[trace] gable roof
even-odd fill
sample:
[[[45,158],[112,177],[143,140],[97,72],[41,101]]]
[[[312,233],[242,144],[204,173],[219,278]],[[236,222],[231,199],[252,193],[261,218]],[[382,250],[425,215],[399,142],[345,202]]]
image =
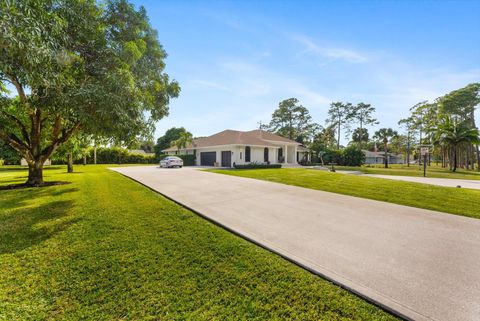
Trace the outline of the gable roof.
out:
[[[193,144],[187,147],[186,149],[201,148],[213,146],[230,145],[242,145],[263,146],[276,147],[283,144],[293,144],[300,145],[300,143],[280,136],[275,134],[258,129],[258,130],[247,131],[225,130],[207,137],[202,137],[194,139]],[[171,147],[169,148],[162,151],[173,151],[178,149],[175,147]]]

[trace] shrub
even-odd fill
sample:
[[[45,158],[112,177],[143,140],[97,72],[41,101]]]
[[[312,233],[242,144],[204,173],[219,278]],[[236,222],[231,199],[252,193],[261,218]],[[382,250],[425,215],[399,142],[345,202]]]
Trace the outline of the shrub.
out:
[[[362,150],[355,146],[350,146],[340,150],[332,149],[328,149],[324,150],[323,159],[325,165],[328,165],[329,163],[333,163],[340,166],[360,166],[364,164],[365,160],[365,156]]]
[[[183,160],[184,166],[194,166],[195,164],[195,159],[196,159],[195,155],[191,154],[183,155],[171,155],[163,154],[159,156],[159,161],[163,159],[168,156],[175,156],[180,158]]]
[[[347,166],[360,166],[364,164],[365,162],[365,155],[362,150],[354,146],[350,146],[342,150],[343,161],[342,165]]]
[[[283,166],[280,164],[267,164],[255,163],[251,163],[249,164],[244,164],[242,165],[238,164],[234,164],[234,168],[237,169],[267,169],[280,168]]]

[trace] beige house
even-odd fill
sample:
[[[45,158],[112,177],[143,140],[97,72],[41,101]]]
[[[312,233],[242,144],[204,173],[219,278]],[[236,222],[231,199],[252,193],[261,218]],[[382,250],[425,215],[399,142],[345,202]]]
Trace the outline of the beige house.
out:
[[[308,161],[309,154],[308,149],[297,142],[263,130],[241,131],[229,130],[225,130],[214,135],[194,139],[193,144],[185,148],[181,149],[173,147],[161,151],[168,154],[192,154],[196,156],[196,165],[201,166],[211,166],[232,167],[236,164],[261,163],[295,165],[303,161]]]
[[[382,151],[378,152],[374,152],[365,150],[362,151],[365,155],[365,164],[384,164],[385,162],[385,153]],[[404,159],[402,154],[387,153],[388,159],[388,163],[391,164],[402,164],[404,163]]]

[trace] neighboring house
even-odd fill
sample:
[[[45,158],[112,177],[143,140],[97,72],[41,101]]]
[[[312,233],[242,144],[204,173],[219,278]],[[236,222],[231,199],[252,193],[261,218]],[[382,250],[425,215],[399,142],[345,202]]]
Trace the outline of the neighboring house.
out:
[[[168,154],[194,154],[196,157],[196,165],[201,166],[214,166],[231,167],[235,164],[262,163],[270,163],[297,164],[303,160],[308,161],[308,149],[303,146],[299,143],[272,133],[260,130],[245,131],[225,130],[216,134],[206,137],[195,138],[191,145],[181,149],[173,147],[161,151]]]
[[[22,158],[20,162],[20,165],[23,166],[28,166],[28,164],[26,160],[27,159]],[[44,164],[45,165],[51,165],[51,160],[49,159],[47,159]]]
[[[363,150],[363,151],[365,155],[365,164],[384,164],[385,153],[381,151],[377,152],[373,152],[365,150]],[[388,163],[391,164],[402,164],[404,163],[404,159],[402,154],[387,153],[388,159]]]

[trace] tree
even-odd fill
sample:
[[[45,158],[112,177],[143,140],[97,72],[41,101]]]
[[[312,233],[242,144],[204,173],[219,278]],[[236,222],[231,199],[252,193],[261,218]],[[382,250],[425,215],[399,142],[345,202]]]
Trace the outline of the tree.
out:
[[[344,128],[348,129],[350,127],[350,123],[353,116],[353,105],[350,103],[336,102],[332,102],[328,111],[328,116],[327,123],[336,128],[337,132],[337,149],[341,148],[340,147],[341,129]]]
[[[314,134],[318,128],[318,125],[313,122],[310,114],[307,108],[299,104],[298,98],[290,98],[280,102],[278,108],[273,112],[271,121],[268,126],[260,125],[262,127],[281,136],[303,143],[312,139]]]
[[[83,156],[86,157],[87,150],[90,144],[90,140],[88,136],[78,134],[73,136],[65,143],[60,146],[51,157],[55,160],[66,161],[67,163],[67,172],[70,173],[74,172],[73,165],[74,160],[78,159]]]
[[[172,127],[165,132],[165,134],[157,139],[157,143],[154,148],[155,154],[156,152],[157,157],[160,156],[162,150],[166,149],[172,146],[172,142],[180,138],[181,134],[187,132],[187,130],[183,127],[175,128],[177,127]]]
[[[16,165],[20,164],[21,157],[19,155],[17,151],[4,142],[4,141],[0,140],[0,161],[1,161],[6,165]]]
[[[180,132],[180,137],[172,143],[179,150],[188,146],[193,143],[193,137],[191,133],[187,132],[182,132],[181,134]]]
[[[180,89],[177,81],[171,81],[164,71],[166,54],[157,39],[157,33],[149,24],[145,10],[142,6],[138,11],[125,0],[110,0],[104,5],[94,0],[78,1],[56,0],[40,1],[2,1],[0,7],[0,83],[14,85],[17,97],[9,98],[2,89],[0,103],[0,137],[23,156],[29,165],[28,185],[43,185],[43,163],[74,134],[81,133],[127,141],[138,135],[145,135],[152,132],[154,123],[168,114],[168,105],[171,98],[178,96]]]
[[[442,118],[435,135],[435,142],[449,148],[452,154],[453,166],[452,172],[455,172],[457,168],[457,162],[458,150],[462,145],[475,144],[480,143],[479,132],[477,128],[472,128],[470,124],[465,121],[459,121],[456,119],[452,119],[449,115],[444,115]]]
[[[414,131],[414,121],[413,117],[407,117],[409,118],[401,119],[398,123],[398,125],[406,127],[405,128],[407,133],[406,134],[406,153],[407,167],[411,166],[410,165],[411,146],[412,136],[415,132]]]
[[[458,117],[472,128],[477,128],[475,118],[475,109],[480,103],[480,83],[472,83],[460,89],[453,91],[446,95],[438,99],[439,111],[442,114],[447,114]],[[480,171],[480,151],[478,143],[475,145],[478,171]]]
[[[361,148],[363,142],[368,142],[369,136],[368,130],[366,128],[362,128],[358,127],[360,128],[355,129],[352,135],[352,141],[359,144]]]
[[[352,121],[357,121],[359,125],[359,132],[365,133],[364,126],[378,124],[377,119],[373,117],[373,113],[375,112],[375,108],[368,104],[362,102],[352,107],[351,116]],[[368,130],[365,140],[365,135],[356,136],[363,140],[358,141],[361,147],[363,143],[368,141]]]
[[[385,159],[384,160],[385,168],[388,168],[388,145],[392,138],[399,136],[397,132],[390,128],[382,128],[377,131],[376,131],[374,135],[374,139],[378,140],[379,142],[383,143],[384,149],[384,155]]]

